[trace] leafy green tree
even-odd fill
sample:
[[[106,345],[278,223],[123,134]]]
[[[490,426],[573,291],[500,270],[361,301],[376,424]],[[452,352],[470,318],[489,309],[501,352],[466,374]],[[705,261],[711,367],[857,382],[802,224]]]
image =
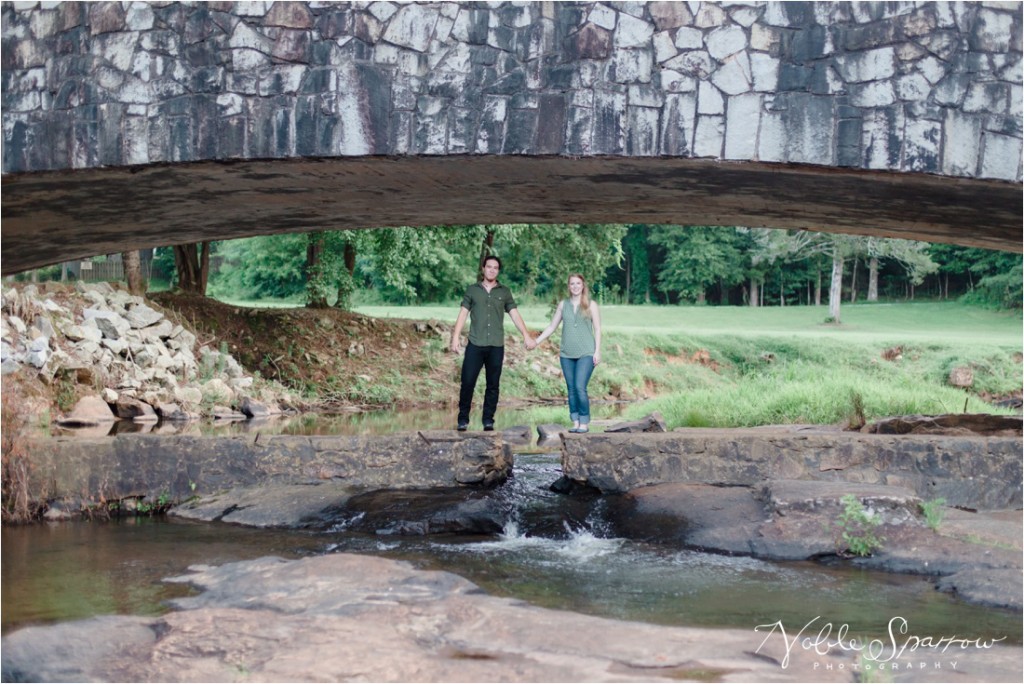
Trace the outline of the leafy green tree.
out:
[[[714,285],[731,286],[743,282],[746,273],[743,241],[735,229],[717,227],[695,226],[684,227],[659,225],[652,227],[649,241],[665,249],[665,258],[658,272],[658,287],[664,292],[676,292],[680,299],[702,303],[706,300],[707,290]]]

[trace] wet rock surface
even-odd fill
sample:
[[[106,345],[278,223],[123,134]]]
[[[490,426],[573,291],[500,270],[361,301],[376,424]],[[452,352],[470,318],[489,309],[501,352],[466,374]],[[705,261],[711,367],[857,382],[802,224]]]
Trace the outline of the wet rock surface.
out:
[[[667,627],[612,620],[534,607],[517,601],[485,595],[472,583],[449,573],[417,570],[402,562],[344,553],[292,561],[269,557],[212,568],[197,565],[189,575],[174,579],[200,588],[198,596],[175,600],[176,610],[159,618],[105,617],[47,627],[27,628],[3,637],[3,680],[8,681],[560,681],[855,681],[854,656],[838,649],[825,656],[797,647],[788,652],[781,641],[752,631]],[[966,681],[1020,681],[1021,648],[998,645],[992,649],[958,652],[957,674]],[[913,669],[895,675],[895,681],[915,681]]]
[[[851,483],[826,483],[799,481],[770,481],[759,487],[722,487],[710,485],[673,483],[638,488],[613,499],[608,512],[616,534],[716,552],[747,555],[772,560],[795,560],[842,557],[859,566],[876,570],[937,576],[938,588],[956,593],[972,603],[1022,610],[1021,540],[1024,535],[1024,514],[1020,511],[969,512],[939,505],[934,529],[923,516],[920,499],[903,488]],[[839,522],[846,495],[851,495],[880,523],[875,532],[882,545],[867,557],[852,557],[842,537],[843,526]]]
[[[994,435],[866,434],[825,429],[799,429],[793,425],[746,429],[724,429],[682,428],[666,433],[564,435],[561,443],[564,475],[608,493],[629,491],[640,487],[671,482],[688,482],[751,487],[768,480],[809,480],[819,482],[852,482],[904,487],[925,500],[944,498],[949,505],[990,510],[1022,507],[1021,436]]]

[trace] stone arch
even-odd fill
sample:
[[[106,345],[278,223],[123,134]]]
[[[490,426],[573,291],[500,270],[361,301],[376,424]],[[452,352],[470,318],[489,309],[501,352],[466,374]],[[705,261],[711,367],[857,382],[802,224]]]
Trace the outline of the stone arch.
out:
[[[652,2],[562,3],[255,3],[3,3],[4,273],[110,250],[293,230],[455,222],[610,220],[813,228],[1021,250],[1022,12],[1019,3],[868,2],[770,3]],[[438,206],[445,192],[453,207]]]

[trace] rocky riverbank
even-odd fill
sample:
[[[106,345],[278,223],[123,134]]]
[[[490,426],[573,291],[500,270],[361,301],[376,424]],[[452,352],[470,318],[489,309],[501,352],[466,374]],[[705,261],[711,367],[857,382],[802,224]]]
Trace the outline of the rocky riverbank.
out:
[[[449,573],[415,570],[406,563],[365,556],[334,554],[294,561],[266,558],[212,567],[194,567],[190,574],[172,581],[191,583],[202,593],[175,601],[176,610],[158,618],[110,616],[46,627],[27,628],[3,637],[2,674],[3,681],[720,681],[724,682],[863,681],[881,676],[887,681],[933,681],[953,674],[959,681],[1012,682],[1021,680],[1021,647],[986,642],[955,648],[955,652],[920,646],[896,654],[891,645],[873,658],[851,647],[808,646],[784,639],[779,631],[666,627],[593,617],[531,606],[518,601],[483,594],[475,584]],[[796,632],[804,625],[787,625]]]
[[[153,302],[106,283],[77,283],[73,287],[54,283],[3,288],[0,297],[0,367],[9,393],[5,395],[4,410],[19,413],[30,424],[50,423],[69,428],[108,426],[118,419],[144,423],[192,421],[199,418],[234,419],[275,414],[291,408],[298,398],[282,387],[260,380],[245,370],[227,350],[197,337],[188,325]]]

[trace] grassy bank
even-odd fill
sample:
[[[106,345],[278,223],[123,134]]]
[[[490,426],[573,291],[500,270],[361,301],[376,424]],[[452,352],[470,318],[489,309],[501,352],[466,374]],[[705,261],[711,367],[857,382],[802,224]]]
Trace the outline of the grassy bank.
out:
[[[868,420],[899,414],[997,411],[985,400],[1020,394],[1022,332],[1020,315],[995,312],[952,303],[844,304],[842,325],[824,325],[825,307],[764,308],[604,306],[605,360],[591,381],[591,397],[598,402],[635,401],[624,414],[632,418],[659,409],[671,426],[744,426],[780,423],[838,423],[861,411]],[[503,398],[556,399],[565,395],[558,368],[556,340],[508,365],[503,375]],[[361,307],[357,312],[377,317],[454,321],[458,308],[450,307]],[[955,367],[970,367],[975,382],[969,393],[948,384],[949,373]],[[545,327],[549,310],[542,306],[525,306],[520,309],[531,330]],[[564,408],[537,408],[538,421],[563,421]]]

